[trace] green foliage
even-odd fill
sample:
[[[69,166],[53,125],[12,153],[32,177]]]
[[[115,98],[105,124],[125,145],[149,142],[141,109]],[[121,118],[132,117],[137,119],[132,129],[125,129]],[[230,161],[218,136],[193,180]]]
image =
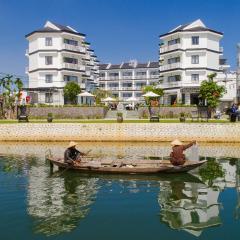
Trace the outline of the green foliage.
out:
[[[121,112],[117,112],[117,117],[123,117],[123,113]]]
[[[75,82],[71,81],[72,82],[68,82],[65,86],[64,89],[64,96],[67,100],[73,104],[77,104],[77,96],[80,92],[81,94],[81,89],[79,85]]]
[[[96,103],[96,104],[100,104],[101,103],[101,99],[108,98],[106,97],[111,97],[112,95],[111,91],[108,91],[100,89],[96,89],[93,93],[95,95]]]
[[[47,117],[48,116],[50,118],[54,117],[53,116],[53,113],[48,113]]]
[[[200,92],[199,97],[207,101],[207,105],[213,109],[216,108],[219,103],[220,99],[226,91],[225,87],[224,86],[220,86],[215,82],[213,80],[214,77],[216,77],[216,73],[208,75],[208,80],[203,81],[201,84],[200,88]]]
[[[164,93],[163,89],[159,88],[156,88],[158,87],[151,85],[147,85],[149,86],[146,86],[142,89],[143,93],[146,93],[150,91],[154,93],[160,95],[158,96],[163,96],[164,94]]]
[[[222,167],[216,160],[212,159],[210,160],[208,160],[208,161],[205,167],[204,167],[199,170],[199,174],[204,182],[205,182],[210,186],[212,186],[214,180],[220,177],[224,177],[224,172]]]
[[[1,105],[0,103],[1,109],[1,113],[4,117],[7,112],[9,117],[13,114],[15,107],[19,102],[20,95],[23,85],[23,83],[21,79],[19,78],[17,78],[14,80],[12,75],[6,75],[6,76],[0,79],[0,84],[1,92],[0,96],[1,100]]]

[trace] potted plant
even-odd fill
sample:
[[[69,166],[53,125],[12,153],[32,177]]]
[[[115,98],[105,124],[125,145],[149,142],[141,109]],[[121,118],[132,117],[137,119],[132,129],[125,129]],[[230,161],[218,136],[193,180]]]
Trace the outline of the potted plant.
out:
[[[48,113],[47,118],[47,120],[50,124],[53,120],[53,114],[52,113]]]
[[[123,121],[123,113],[121,112],[117,112],[117,121],[118,123],[122,123]]]
[[[179,117],[180,122],[185,122],[186,118],[185,120],[185,113],[183,112],[180,113],[180,119]]]

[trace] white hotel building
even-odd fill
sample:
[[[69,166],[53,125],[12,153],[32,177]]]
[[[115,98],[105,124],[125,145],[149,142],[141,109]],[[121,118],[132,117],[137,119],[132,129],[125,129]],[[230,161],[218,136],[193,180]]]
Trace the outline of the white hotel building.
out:
[[[138,63],[135,59],[127,63],[115,64],[108,63],[110,64],[100,64],[99,69],[99,88],[110,91],[113,95],[115,97],[124,102],[127,99],[131,97],[135,97],[136,99],[141,100],[142,92],[142,88],[147,85],[151,85],[159,83],[159,63],[157,62]]]
[[[160,66],[160,82],[159,87],[164,89],[164,93],[163,104],[172,104],[175,102],[186,104],[194,104],[198,103],[198,94],[200,85],[203,80],[207,80],[207,76],[212,73],[217,73],[216,81],[221,85],[225,85],[228,93],[223,97],[222,101],[228,102],[233,101],[236,94],[236,73],[227,73],[228,68],[230,67],[222,57],[223,53],[223,49],[220,45],[220,41],[223,36],[223,33],[211,29],[205,26],[201,20],[197,20],[189,24],[181,25],[170,31],[164,34],[160,35],[160,56],[159,60]]]
[[[90,44],[85,41],[85,34],[80,33],[68,26],[64,26],[47,21],[43,28],[32,32],[26,35],[26,38],[29,42],[29,47],[26,52],[29,61],[29,65],[26,71],[29,78],[29,86],[25,89],[31,97],[31,103],[40,103],[58,105],[62,105],[67,102],[64,101],[63,89],[68,81],[74,81],[78,83],[83,90],[90,90],[93,86],[98,84],[98,76],[99,72],[98,61],[92,49],[90,49]]]

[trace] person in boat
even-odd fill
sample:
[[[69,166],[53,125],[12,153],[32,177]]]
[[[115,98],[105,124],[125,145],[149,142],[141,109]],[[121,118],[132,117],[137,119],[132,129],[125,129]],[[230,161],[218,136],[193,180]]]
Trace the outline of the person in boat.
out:
[[[86,154],[77,150],[76,147],[77,143],[72,141],[69,144],[67,149],[65,150],[64,155],[64,162],[72,165],[76,162],[80,162],[81,160],[81,156],[85,156]]]
[[[179,166],[183,165],[186,161],[185,154],[184,156],[184,151],[189,148],[195,144],[196,144],[196,141],[192,141],[191,143],[185,145],[180,141],[177,139],[171,142],[172,147],[172,151],[170,155],[170,162],[175,166]]]

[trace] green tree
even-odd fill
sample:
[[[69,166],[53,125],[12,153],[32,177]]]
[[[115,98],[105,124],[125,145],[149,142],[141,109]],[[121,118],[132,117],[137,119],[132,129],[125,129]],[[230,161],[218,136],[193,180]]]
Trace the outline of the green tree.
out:
[[[6,76],[0,79],[1,95],[0,94],[1,102],[1,111],[3,116],[7,115],[7,118],[9,118],[13,117],[15,110],[16,106],[19,102],[22,88],[23,87],[23,83],[21,79],[19,78],[17,78],[14,80],[12,75],[6,75]]]
[[[93,93],[95,96],[96,100],[96,104],[100,104],[101,103],[101,99],[103,99],[107,97],[111,97],[112,95],[111,91],[104,90],[100,89],[95,89],[94,93]]]
[[[77,104],[77,96],[80,92],[81,94],[81,89],[79,85],[75,82],[71,81],[72,82],[69,82],[65,85],[64,90],[64,96],[67,100],[68,101],[72,104]]]
[[[207,102],[207,106],[211,108],[211,109],[215,109],[218,106],[220,99],[226,91],[226,90],[224,86],[220,86],[215,82],[212,80],[216,77],[216,73],[215,73],[208,75],[208,80],[203,81],[201,84],[200,88],[200,92],[199,97],[206,101]]]

